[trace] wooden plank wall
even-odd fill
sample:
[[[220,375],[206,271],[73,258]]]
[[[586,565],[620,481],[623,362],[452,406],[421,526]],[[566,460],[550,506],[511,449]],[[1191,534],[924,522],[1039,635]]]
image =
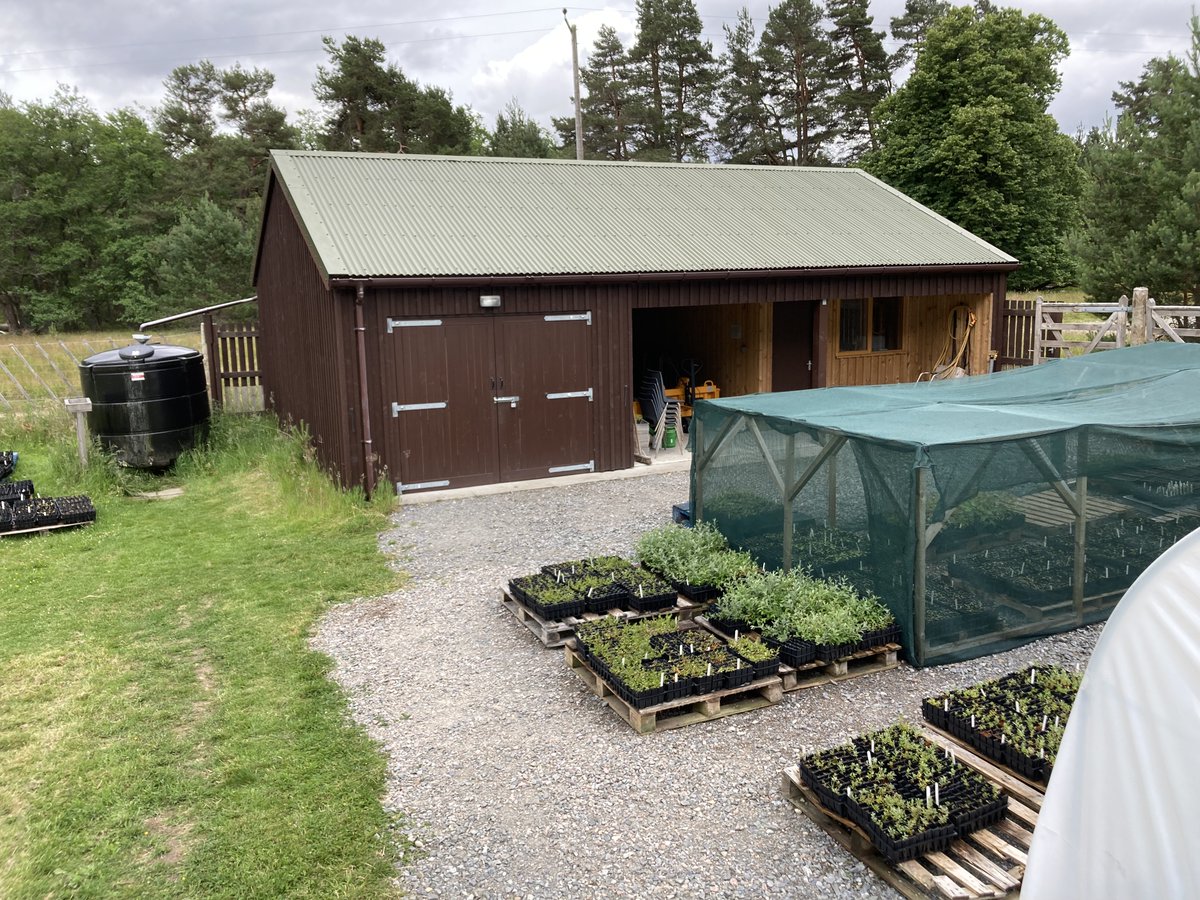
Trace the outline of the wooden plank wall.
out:
[[[272,180],[261,246],[257,281],[260,328],[258,351],[265,402],[286,423],[307,425],[320,463],[347,488],[362,483],[364,476],[357,401],[358,383],[354,352],[352,295],[340,297],[325,286],[295,218],[280,187]]]
[[[702,365],[698,378],[715,382],[725,397],[770,390],[772,357],[772,305],[765,302],[686,308],[639,311],[635,313],[636,343],[662,346],[677,364],[688,358],[697,359]],[[671,372],[664,375],[670,381]]]
[[[975,312],[976,320],[970,342],[970,374],[986,373],[991,339],[992,299],[990,294],[968,295],[964,294],[935,297],[905,297],[904,308],[902,350],[886,352],[850,354],[839,354],[835,347],[830,354],[827,385],[832,386],[865,385],[916,381],[920,374],[931,369],[940,357],[946,337],[949,313],[959,304],[966,304]],[[836,342],[838,332],[836,319],[831,323],[830,340]]]

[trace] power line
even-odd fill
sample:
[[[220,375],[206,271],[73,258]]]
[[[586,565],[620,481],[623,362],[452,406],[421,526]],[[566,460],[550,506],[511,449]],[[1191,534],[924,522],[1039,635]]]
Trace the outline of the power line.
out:
[[[48,50],[23,50],[0,54],[5,57],[29,55],[42,55],[73,52],[155,46],[164,46],[211,41],[245,40],[255,38],[332,33],[344,33],[349,31],[451,22],[503,16],[522,15],[551,12],[558,13],[562,7],[553,7],[479,14],[474,14],[397,22],[341,26],[325,28],[270,32],[256,32],[247,34],[186,38],[176,40],[94,45],[70,48],[55,48]],[[604,11],[600,8],[569,7],[573,10],[592,11]]]
[[[127,60],[14,69],[5,70],[2,74],[10,74],[99,68],[115,66],[140,65],[177,65],[205,60],[238,59],[243,57],[258,58],[256,57],[301,54],[310,54],[321,51],[321,47],[309,47],[297,49],[270,51],[245,51],[241,53],[225,54],[214,54],[182,60],[152,59]],[[426,38],[418,38],[392,42],[389,46],[439,41],[461,40],[530,34],[548,34],[554,29],[534,29],[530,30],[467,35],[448,35]]]

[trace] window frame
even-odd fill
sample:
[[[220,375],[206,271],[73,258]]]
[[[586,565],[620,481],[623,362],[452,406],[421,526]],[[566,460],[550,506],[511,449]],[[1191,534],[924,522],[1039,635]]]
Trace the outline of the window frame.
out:
[[[903,296],[890,295],[878,297],[856,297],[839,299],[836,310],[837,318],[833,332],[835,339],[834,353],[836,357],[853,357],[874,356],[903,353],[905,349],[905,305]],[[841,335],[843,303],[847,300],[861,300],[866,302],[865,327],[867,349],[859,350],[842,350]],[[896,300],[898,305],[897,328],[897,347],[882,350],[873,350],[870,345],[873,341],[875,321],[875,304],[877,300],[884,301]]]

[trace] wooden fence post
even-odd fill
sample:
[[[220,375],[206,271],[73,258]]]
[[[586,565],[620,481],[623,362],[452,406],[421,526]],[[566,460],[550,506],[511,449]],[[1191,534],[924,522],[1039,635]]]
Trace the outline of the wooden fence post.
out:
[[[1149,293],[1147,287],[1138,287],[1133,290],[1132,311],[1131,332],[1129,336],[1129,342],[1131,346],[1147,343],[1149,339],[1151,319],[1148,310]]]
[[[202,318],[202,333],[209,374],[209,392],[214,406],[222,406],[221,368],[220,359],[220,346],[216,336],[216,331],[212,313],[207,313]]]

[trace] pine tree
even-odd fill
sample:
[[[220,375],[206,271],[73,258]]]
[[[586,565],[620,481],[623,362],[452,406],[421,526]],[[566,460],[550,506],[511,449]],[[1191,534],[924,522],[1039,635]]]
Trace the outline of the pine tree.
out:
[[[824,15],[822,7],[813,0],[784,0],[779,6],[772,8],[760,42],[760,52],[769,96],[780,111],[781,137],[789,147],[789,162],[798,165],[811,165],[828,163],[829,147],[835,133],[832,121],[831,99],[832,87],[829,77],[830,46],[821,24]]]
[[[779,164],[784,161],[777,137],[778,131],[777,116],[769,104],[762,64],[755,47],[756,34],[748,9],[744,6],[739,12],[736,27],[725,26],[726,50],[720,61],[722,75],[718,89],[719,115],[716,128],[717,140],[728,162],[755,164]]]
[[[630,60],[616,31],[605,24],[600,29],[580,76],[584,95],[581,102],[585,157],[623,161],[629,160],[633,154],[634,119],[637,114],[637,102],[632,85],[633,77]],[[575,147],[575,119],[571,116],[553,120],[563,147]]]
[[[702,25],[693,0],[638,0],[638,37],[630,53],[633,68],[635,90],[640,109],[636,157],[645,159],[706,160],[711,139],[707,118],[711,114],[717,83],[717,70],[710,43],[701,39]]]
[[[448,92],[436,86],[423,87],[410,80],[399,67],[387,61],[385,46],[377,40],[348,36],[340,46],[329,36],[323,39],[330,62],[329,68],[320,65],[314,88],[316,97],[328,110],[322,141],[325,149],[394,152],[470,154],[475,134],[475,117],[464,107],[454,105]]]
[[[1084,146],[1083,163],[1089,178],[1082,205],[1084,223],[1077,244],[1083,290],[1096,299],[1111,300],[1144,284],[1160,302],[1195,302],[1200,288],[1200,25],[1192,18],[1192,49],[1187,62],[1172,56],[1150,60],[1137,82],[1123,82],[1113,97],[1119,111],[1116,125],[1094,130]]]
[[[868,0],[831,0],[828,12],[834,24],[829,36],[832,48],[830,67],[832,76],[837,83],[837,92],[833,102],[844,157],[855,161],[866,151],[877,149],[875,108],[890,92],[891,61],[883,46],[884,32],[872,30],[873,19],[868,13]]]
[[[904,15],[890,19],[892,38],[901,44],[892,57],[893,68],[898,69],[914,60],[919,52],[929,28],[944,15],[951,7],[949,0],[907,0]]]
[[[537,122],[530,118],[514,97],[498,115],[494,132],[490,135],[489,146],[490,155],[497,157],[516,158],[550,158],[558,155],[551,137]]]

